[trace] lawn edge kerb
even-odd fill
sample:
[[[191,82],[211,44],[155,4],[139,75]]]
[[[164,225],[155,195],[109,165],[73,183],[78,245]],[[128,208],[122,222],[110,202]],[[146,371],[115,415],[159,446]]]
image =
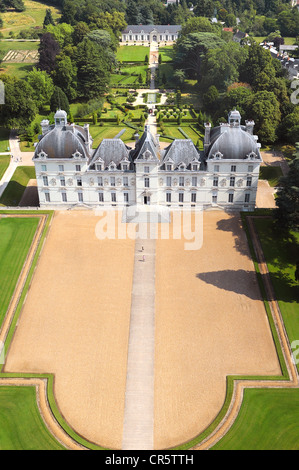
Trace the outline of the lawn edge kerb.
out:
[[[270,387],[272,381],[281,381],[290,380],[289,374],[287,368],[283,353],[276,328],[267,298],[263,282],[251,237],[247,221],[247,216],[260,217],[272,217],[272,210],[265,210],[257,210],[253,212],[240,212],[242,226],[245,232],[251,256],[254,266],[260,290],[264,304],[271,332],[281,369],[282,375],[278,376],[242,376],[228,375],[226,378],[226,394],[224,403],[219,413],[209,426],[201,433],[199,435],[188,441],[172,448],[172,450],[188,450],[199,444],[213,432],[224,418],[230,406],[233,395],[235,381],[240,381],[244,382],[248,381],[256,381],[258,387],[259,382],[265,381],[269,382]]]
[[[54,211],[38,211],[0,210],[0,214],[19,215],[47,215],[47,219],[35,253],[21,294],[4,344],[5,350],[7,352],[13,338],[14,332],[22,310],[23,304],[30,286],[37,263],[53,217]],[[54,374],[46,373],[31,374],[25,373],[2,373],[3,365],[0,366],[0,378],[18,378],[22,379],[35,378],[45,380],[47,381],[47,400],[52,413],[55,419],[64,431],[76,442],[88,449],[95,450],[105,450],[104,448],[86,440],[86,439],[75,432],[66,422],[57,404],[54,393],[54,383],[55,379]],[[44,426],[48,427],[46,422]],[[42,414],[41,416],[44,421]]]

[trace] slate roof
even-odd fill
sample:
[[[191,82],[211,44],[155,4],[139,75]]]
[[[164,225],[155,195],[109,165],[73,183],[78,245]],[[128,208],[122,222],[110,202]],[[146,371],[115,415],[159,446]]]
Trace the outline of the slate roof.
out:
[[[209,158],[219,152],[223,155],[221,158],[234,160],[247,159],[249,154],[253,152],[260,158],[259,146],[254,136],[250,134],[246,131],[244,126],[239,126],[235,127],[225,123],[224,125],[213,128],[210,134],[210,144],[206,153],[206,158]]]
[[[158,146],[155,140],[150,132],[150,127],[146,124],[144,132],[141,137],[137,142],[134,149],[131,151],[130,155],[133,161],[137,159],[143,159],[143,157],[146,151],[150,152],[153,158],[159,160],[159,157]]]
[[[178,33],[181,29],[181,25],[129,25],[121,32],[128,35],[131,31],[132,34],[137,34],[142,32],[146,34],[150,34],[153,31],[157,31],[157,33],[164,33],[169,32],[167,33],[173,34]]]
[[[95,151],[91,160],[90,167],[94,165],[97,161],[101,160],[104,162],[104,166],[105,170],[113,161],[117,167],[119,166],[121,161],[125,159],[131,162],[130,151],[130,147],[126,146],[122,140],[118,138],[112,139],[103,139]]]
[[[82,156],[84,158],[90,158],[88,147],[87,135],[84,128],[77,126],[68,125],[64,126],[57,126],[55,127],[51,126],[49,131],[45,135],[41,136],[40,140],[37,145],[35,151],[34,158],[38,158],[38,154],[42,151],[46,153],[48,158],[73,158],[73,154],[78,151]]]
[[[164,150],[162,159],[163,165],[169,159],[174,163],[174,170],[180,163],[184,163],[187,169],[192,161],[199,161],[199,155],[191,139],[176,139]]]

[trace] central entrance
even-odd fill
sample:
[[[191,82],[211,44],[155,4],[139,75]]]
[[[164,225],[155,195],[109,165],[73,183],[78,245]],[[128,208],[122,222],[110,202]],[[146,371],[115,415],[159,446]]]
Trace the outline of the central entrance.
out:
[[[144,205],[149,205],[150,203],[150,196],[144,196]]]

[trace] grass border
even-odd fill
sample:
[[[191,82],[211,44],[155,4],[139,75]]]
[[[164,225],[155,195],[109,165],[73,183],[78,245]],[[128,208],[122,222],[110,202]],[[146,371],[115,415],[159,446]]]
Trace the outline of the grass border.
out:
[[[210,435],[214,431],[226,414],[230,405],[234,388],[234,382],[239,380],[246,381],[254,380],[257,381],[289,380],[290,379],[274,322],[266,295],[261,273],[260,273],[253,244],[250,235],[247,219],[248,216],[271,216],[271,210],[262,211],[246,212],[240,212],[242,225],[246,235],[250,253],[254,264],[255,270],[270,328],[280,364],[282,375],[278,376],[246,376],[230,375],[226,377],[226,394],[223,406],[218,414],[211,424],[201,433],[188,441],[170,449],[173,450],[187,450],[197,445]],[[42,373],[38,374],[6,373],[2,373],[3,365],[0,371],[0,378],[11,378],[15,377],[22,378],[38,378],[47,380],[47,399],[51,410],[56,420],[65,432],[75,441],[88,449],[95,450],[110,450],[88,441],[74,430],[66,421],[57,404],[54,393],[55,374]],[[20,314],[41,252],[53,217],[54,211],[38,211],[0,210],[0,214],[15,214],[28,215],[47,214],[48,216],[44,227],[27,277],[5,341],[5,349],[7,352],[11,343]]]
[[[266,295],[261,273],[260,272],[254,248],[247,223],[247,217],[252,216],[256,217],[271,216],[273,211],[264,209],[251,212],[240,212],[242,226],[245,232],[251,256],[255,269],[256,274],[269,324],[274,343],[281,369],[282,375],[278,376],[248,376],[228,375],[226,378],[226,394],[224,403],[219,413],[210,425],[203,431],[192,439],[175,447],[171,448],[171,450],[187,450],[199,444],[211,434],[221,422],[228,410],[232,399],[235,381],[251,381],[249,380],[260,381],[279,381],[290,380],[289,374],[287,368],[277,332],[270,308]]]
[[[54,215],[54,211],[38,211],[0,210],[0,214],[19,215],[39,215],[39,214],[48,216],[40,238],[23,288],[7,335],[5,341],[5,351],[8,351],[15,332],[17,323],[19,319],[25,299],[27,295],[33,276],[36,267],[50,226]],[[92,442],[87,440],[68,425],[61,412],[57,404],[54,393],[54,389],[55,375],[48,373],[28,374],[30,373],[8,373],[2,372],[4,364],[0,367],[0,378],[30,378],[47,379],[47,400],[52,413],[56,420],[65,432],[75,441],[90,450],[108,450]]]

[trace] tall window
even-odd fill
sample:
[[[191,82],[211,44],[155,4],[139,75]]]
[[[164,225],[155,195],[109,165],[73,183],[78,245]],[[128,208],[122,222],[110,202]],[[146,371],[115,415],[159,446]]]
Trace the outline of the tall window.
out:
[[[250,201],[250,193],[246,193],[245,196],[245,203],[249,203]]]
[[[101,193],[98,193],[99,201],[100,202],[104,202],[104,197],[103,193],[99,192]]]
[[[45,200],[46,202],[50,202],[50,194],[51,193],[47,192],[45,194]]]
[[[145,179],[144,177],[144,186],[147,188],[150,186],[149,179],[147,176]]]
[[[97,178],[98,184],[98,186],[103,186],[103,178],[104,177],[100,176]]]
[[[81,171],[81,165],[76,164],[76,171],[79,172]]]
[[[230,193],[228,197],[228,201],[229,203],[233,203],[234,197],[233,193]]]
[[[166,184],[169,188],[171,185],[172,178],[169,176],[167,176],[166,180]]]
[[[79,202],[83,202],[83,194],[84,193],[80,192],[78,194],[78,200]]]
[[[129,202],[129,194],[128,193],[124,193],[124,202],[127,203]]]
[[[67,202],[67,193],[63,192],[62,194],[61,192],[62,198],[62,202]]]
[[[116,202],[116,193],[112,192],[114,193],[111,193],[111,200],[112,202]]]
[[[251,177],[247,177],[246,186],[249,187],[251,186],[252,182],[252,178]]]
[[[230,177],[230,185],[231,187],[235,186],[235,177]]]
[[[217,202],[217,195],[218,194],[214,193],[212,195],[212,203],[216,204]]]
[[[184,193],[179,193],[179,202],[182,203],[184,202]]]
[[[128,186],[128,177],[123,177],[123,184],[124,186]]]
[[[61,186],[65,186],[65,177],[60,177],[60,184]]]
[[[180,187],[184,186],[184,177],[180,176],[179,179],[179,186],[182,186]]]
[[[48,177],[47,176],[43,176],[43,184],[44,186],[48,186]]]
[[[197,177],[192,177],[192,186],[197,186]]]
[[[194,192],[195,193],[191,193],[191,202],[194,203],[196,202],[196,193]]]
[[[213,185],[214,187],[218,187],[218,177],[214,177],[213,180]]]
[[[115,178],[116,177],[112,176],[110,178],[110,184],[111,186],[115,186]]]
[[[170,203],[171,201],[171,194],[172,193],[168,192],[166,194],[166,202]]]
[[[77,186],[80,186],[81,188],[82,184],[82,178],[77,178]]]
[[[236,172],[236,165],[231,165],[231,172]]]

